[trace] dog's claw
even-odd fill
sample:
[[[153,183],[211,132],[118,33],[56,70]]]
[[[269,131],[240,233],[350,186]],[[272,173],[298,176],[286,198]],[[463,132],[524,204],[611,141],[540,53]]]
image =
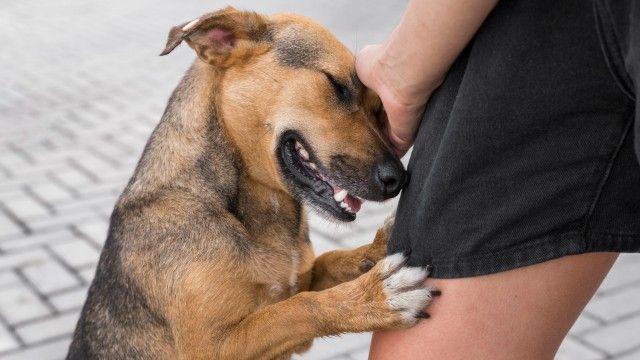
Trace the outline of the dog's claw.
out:
[[[442,295],[442,294],[441,290],[435,289],[431,290],[430,292],[433,297],[437,297]]]
[[[367,258],[365,258],[360,262],[360,266],[359,267],[361,271],[362,272],[366,272],[368,271],[375,266],[375,262]]]
[[[416,318],[427,319],[431,317],[429,313],[423,311],[419,311],[415,316]]]

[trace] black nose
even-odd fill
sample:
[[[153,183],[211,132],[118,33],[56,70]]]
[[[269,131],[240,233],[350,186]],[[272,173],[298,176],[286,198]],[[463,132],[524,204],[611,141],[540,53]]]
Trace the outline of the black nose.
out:
[[[407,179],[407,174],[401,162],[396,157],[388,156],[376,165],[376,180],[385,198],[391,198],[397,195],[404,186]]]

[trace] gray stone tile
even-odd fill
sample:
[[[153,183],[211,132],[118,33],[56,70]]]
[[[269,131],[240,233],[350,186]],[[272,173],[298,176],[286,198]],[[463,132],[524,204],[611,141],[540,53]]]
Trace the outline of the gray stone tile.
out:
[[[81,308],[87,296],[87,287],[81,287],[76,289],[70,290],[66,292],[49,297],[49,300],[54,307],[59,311],[63,312],[64,311]]]
[[[618,259],[615,265],[611,270],[600,287],[596,295],[596,298],[602,295],[606,295],[611,292],[622,287],[632,284],[640,284],[640,278],[638,275],[638,269],[640,269],[640,254],[621,254]]]
[[[613,357],[612,359],[617,360],[636,360],[640,359],[640,347],[636,349],[632,350],[621,355]]]
[[[586,311],[597,316],[602,319],[609,321],[623,317],[626,315],[640,312],[640,285],[626,287],[623,291],[619,291],[609,295],[595,298],[586,306]]]
[[[106,239],[108,228],[108,222],[102,219],[91,220],[82,222],[76,225],[77,230],[86,236],[90,239],[96,244],[102,246],[102,245]]]
[[[67,263],[70,267],[78,267],[92,264],[97,262],[100,253],[93,247],[87,244],[87,242],[82,240],[76,240],[76,241],[54,245],[50,248]]]
[[[366,346],[361,349],[350,353],[349,355],[349,359],[354,360],[368,360],[369,356],[369,346]]]
[[[48,203],[51,204],[69,201],[73,199],[72,194],[67,190],[56,184],[51,182],[45,183],[40,183],[30,186],[30,189],[41,198]]]
[[[617,354],[636,347],[640,346],[640,316],[636,316],[598,329],[581,336],[581,338],[585,340],[610,354]]]
[[[567,338],[562,344],[556,355],[555,360],[596,360],[603,359],[607,356],[600,352],[595,351],[589,347],[588,347],[572,338]]]
[[[310,238],[316,257],[326,252],[342,248],[341,246],[337,244],[326,239],[323,235],[315,234],[311,234]]]
[[[359,333],[357,334],[346,334],[341,336],[320,338],[315,340],[313,346],[310,351],[301,355],[304,360],[326,360],[347,355],[351,352],[354,352],[368,346],[371,340],[371,333]]]
[[[56,172],[54,176],[66,185],[71,188],[80,187],[88,185],[92,183],[92,180],[88,176],[77,170],[66,166],[61,170]]]
[[[46,294],[55,291],[72,288],[78,286],[78,281],[70,272],[54,260],[49,260],[36,265],[27,266],[22,269],[23,273],[36,288],[42,293]]]
[[[10,271],[4,271],[0,272],[0,289],[13,286],[13,285],[17,285],[21,283],[21,281],[14,272]]]
[[[5,254],[0,254],[0,271],[10,270],[15,268],[38,264],[42,263],[44,261],[48,260],[49,256],[44,250],[40,249],[31,249],[22,251],[9,253]]]
[[[579,334],[585,331],[601,326],[601,323],[584,314],[578,318],[572,327],[569,333],[574,334]]]
[[[19,249],[32,248],[44,244],[54,244],[73,240],[75,237],[69,229],[63,228],[55,229],[23,236],[17,237],[0,242],[0,249],[4,251],[11,252],[21,251]]]
[[[71,340],[70,338],[66,338],[37,345],[31,346],[25,350],[4,355],[1,356],[3,360],[59,360],[64,358],[68,350]]]
[[[5,207],[20,219],[24,220],[32,218],[38,218],[45,217],[50,215],[50,211],[48,210],[42,205],[31,198],[25,196],[17,198],[2,200]]]
[[[70,336],[72,333],[79,316],[79,312],[72,312],[48,319],[22,326],[16,328],[16,332],[25,343],[30,344],[36,343],[45,340],[62,336]]]
[[[50,314],[49,310],[31,290],[26,287],[21,285],[7,288],[1,291],[0,302],[0,314],[8,321],[13,324],[23,321],[45,316]]]
[[[83,269],[79,271],[81,277],[84,279],[86,283],[91,283],[95,275],[95,270],[96,272],[95,266],[90,266],[90,267]]]
[[[0,324],[0,353],[7,351],[16,349],[19,347],[19,343],[15,337],[11,334],[7,328]]]
[[[21,228],[17,225],[4,214],[0,210],[0,239],[21,234],[22,232]]]

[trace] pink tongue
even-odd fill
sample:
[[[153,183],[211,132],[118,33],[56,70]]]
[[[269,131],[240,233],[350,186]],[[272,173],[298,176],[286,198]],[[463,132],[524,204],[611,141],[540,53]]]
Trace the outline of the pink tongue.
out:
[[[346,195],[348,196],[344,200],[353,212],[356,213],[360,210],[362,202],[358,199],[350,195]]]
[[[356,213],[360,210],[362,202],[362,201],[348,194],[344,201],[354,213]],[[329,184],[333,187],[334,194],[343,190],[343,189],[333,184]]]

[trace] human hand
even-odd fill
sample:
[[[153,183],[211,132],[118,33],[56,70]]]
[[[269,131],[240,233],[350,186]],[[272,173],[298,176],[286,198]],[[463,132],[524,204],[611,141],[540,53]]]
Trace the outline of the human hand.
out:
[[[356,57],[356,73],[363,84],[377,93],[381,99],[384,109],[382,122],[383,126],[382,131],[400,158],[404,155],[414,143],[416,134],[422,118],[426,103],[433,89],[421,89],[417,92],[411,80],[405,81],[404,73],[399,69],[395,68],[383,59],[385,49],[383,45],[369,45],[362,49]]]

